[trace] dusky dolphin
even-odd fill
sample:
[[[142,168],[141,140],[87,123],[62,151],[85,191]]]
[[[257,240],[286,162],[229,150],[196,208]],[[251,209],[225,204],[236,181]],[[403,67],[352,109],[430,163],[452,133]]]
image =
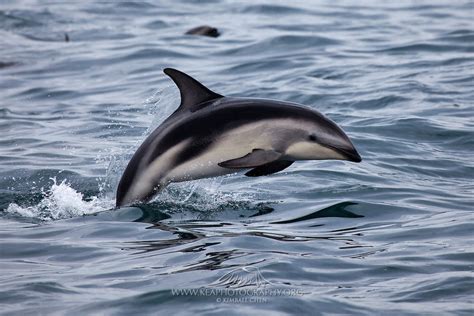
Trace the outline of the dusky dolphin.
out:
[[[128,164],[119,183],[116,196],[116,208],[136,202],[146,202],[170,183],[224,175],[244,169],[251,169],[244,174],[250,177],[263,176],[278,172],[288,167],[296,160],[313,160],[334,159],[360,162],[361,158],[348,137],[338,125],[315,110],[295,103],[264,99],[224,97],[212,91],[190,76],[175,69],[167,68],[163,72],[172,79],[180,91],[181,103],[177,110],[149,135],[135,153]]]

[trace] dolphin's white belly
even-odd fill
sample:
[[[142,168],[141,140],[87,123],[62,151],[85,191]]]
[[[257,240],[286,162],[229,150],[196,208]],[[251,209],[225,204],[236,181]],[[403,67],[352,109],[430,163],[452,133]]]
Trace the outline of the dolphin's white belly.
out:
[[[237,172],[236,169],[223,168],[217,165],[221,162],[245,156],[253,150],[257,148],[264,149],[271,149],[271,133],[269,133],[270,126],[265,122],[258,122],[260,123],[248,124],[232,130],[224,134],[213,142],[212,146],[199,155],[188,161],[174,167],[166,176],[166,182],[177,182],[224,175]]]
[[[238,170],[219,167],[217,163],[227,160],[232,159],[229,152],[223,152],[216,148],[216,150],[209,151],[173,168],[166,176],[166,182],[178,182],[203,178],[219,176],[235,172]],[[234,153],[239,155],[240,153]]]

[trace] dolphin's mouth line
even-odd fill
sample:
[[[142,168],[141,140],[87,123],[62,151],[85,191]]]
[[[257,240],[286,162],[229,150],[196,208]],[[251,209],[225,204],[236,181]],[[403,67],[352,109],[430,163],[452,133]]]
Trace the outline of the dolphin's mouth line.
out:
[[[361,157],[355,148],[347,149],[339,147],[329,145],[325,144],[320,144],[323,146],[333,150],[341,154],[345,157],[346,157],[348,161],[354,162],[358,163],[362,161],[362,159]]]

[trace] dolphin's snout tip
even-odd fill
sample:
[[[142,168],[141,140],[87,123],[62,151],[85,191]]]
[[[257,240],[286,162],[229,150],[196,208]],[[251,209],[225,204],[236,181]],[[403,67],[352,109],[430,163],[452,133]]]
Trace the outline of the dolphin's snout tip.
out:
[[[362,158],[354,147],[346,148],[340,148],[332,147],[336,150],[346,159],[343,160],[345,160],[358,163],[362,161]]]
[[[341,147],[337,146],[325,145],[327,147],[332,149],[338,153],[339,155],[339,159],[345,160],[358,163],[362,161],[361,157],[355,148],[355,147],[351,146],[347,146]]]
[[[362,159],[360,155],[359,155],[357,151],[355,151],[355,154],[351,157],[350,161],[358,163],[362,161]]]
[[[355,148],[353,148],[350,150],[344,151],[345,156],[346,156],[348,161],[354,162],[358,163],[362,161],[362,159],[360,155]]]

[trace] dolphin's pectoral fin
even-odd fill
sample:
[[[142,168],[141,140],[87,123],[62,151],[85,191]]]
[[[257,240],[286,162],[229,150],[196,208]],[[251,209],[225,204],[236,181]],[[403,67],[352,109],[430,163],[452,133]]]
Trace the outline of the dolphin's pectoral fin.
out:
[[[282,154],[278,152],[272,150],[254,149],[251,153],[239,158],[233,159],[218,163],[220,167],[235,169],[244,168],[253,168],[273,162],[280,158]]]
[[[188,75],[182,72],[175,69],[169,68],[164,69],[164,73],[170,77],[175,83],[179,89],[181,98],[181,103],[179,109],[188,110],[193,112],[201,108],[199,105],[205,102],[223,97],[223,96],[212,91],[196,80]]]
[[[295,162],[293,161],[283,160],[279,160],[277,161],[271,162],[257,167],[244,174],[249,177],[254,177],[263,176],[275,173],[283,170],[287,168],[292,164]]]

